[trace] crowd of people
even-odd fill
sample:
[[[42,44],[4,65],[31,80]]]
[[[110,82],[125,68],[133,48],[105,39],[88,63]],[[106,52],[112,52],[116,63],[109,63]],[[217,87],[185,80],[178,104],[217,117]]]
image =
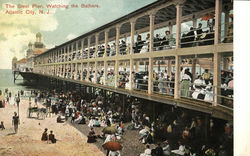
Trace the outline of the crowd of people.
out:
[[[128,131],[134,130],[138,131],[139,140],[137,141],[145,144],[146,150],[140,155],[169,155],[172,153],[176,153],[182,155],[189,153],[201,155],[211,152],[218,153],[223,152],[228,154],[232,153],[232,124],[226,124],[224,133],[220,134],[217,134],[218,126],[214,122],[212,118],[209,122],[209,127],[206,127],[204,122],[204,118],[199,116],[193,116],[182,110],[173,107],[158,114],[155,120],[149,115],[143,112],[142,106],[139,100],[128,96],[127,101],[128,104],[126,108],[122,108],[119,97],[112,94],[110,94],[105,97],[100,91],[94,97],[90,98],[73,91],[74,92],[42,92],[37,95],[41,96],[45,99],[45,105],[51,113],[54,113],[58,115],[57,120],[58,123],[65,122],[70,122],[73,124],[82,124],[89,127],[88,142],[92,143],[97,141],[97,139],[103,140],[103,144],[104,144],[110,141],[120,142],[124,134]],[[102,127],[103,131],[99,133],[94,132],[96,127]],[[121,151],[111,151],[107,150],[108,156],[115,152],[119,155]],[[114,132],[106,131],[107,127],[114,130]],[[205,128],[208,130],[208,134],[205,134]]]
[[[214,96],[213,75],[206,68],[202,74],[194,74],[195,78],[191,73],[190,68],[185,67],[184,69],[182,68],[180,72],[180,88],[181,92],[180,93],[181,97],[190,97],[196,99],[203,100],[209,102],[214,102]],[[173,72],[168,76],[167,70],[163,71],[157,71],[153,70],[153,86],[154,91],[162,94],[166,94],[173,95],[174,93],[174,87],[175,77]],[[87,69],[84,69],[82,73],[81,71],[74,66],[73,69],[73,73],[71,77],[71,68],[69,68],[67,74],[65,73],[67,78],[73,78],[71,79],[81,80],[81,74],[82,74],[82,80],[89,80],[89,82],[95,82],[95,75],[97,84],[105,85],[104,73],[104,69],[98,70],[96,75],[93,67],[89,74],[87,78]],[[223,71],[221,73],[221,94],[223,97],[222,103],[223,101],[227,101],[226,98],[227,97],[233,98],[233,72]],[[144,72],[132,72],[132,89],[147,90],[148,84],[148,71]],[[129,73],[124,67],[123,71],[119,71],[118,77],[117,82],[118,80],[118,87],[123,88],[129,89],[130,85],[129,84]],[[111,86],[115,86],[115,80],[114,69],[109,69],[107,72],[106,81],[106,85]]]
[[[205,155],[224,153],[224,155],[232,155],[233,127],[231,123],[226,123],[224,127],[212,118],[206,123],[205,118],[200,115],[194,115],[183,109],[172,107],[167,108],[162,111],[158,112],[155,118],[145,112],[144,105],[139,99],[131,97],[126,97],[126,105],[121,105],[120,97],[111,92],[105,94],[99,90],[95,92],[91,96],[87,93],[84,94],[76,91],[32,91],[32,95],[34,96],[34,103],[39,102],[43,103],[46,108],[48,114],[57,114],[56,123],[70,122],[73,124],[81,124],[89,127],[88,139],[87,143],[95,143],[98,139],[103,140],[103,145],[109,142],[116,142],[121,143],[124,135],[126,135],[126,131],[138,131],[138,144],[145,144],[145,152],[140,156],[149,155],[155,156],[176,154],[183,155],[191,154],[192,155]],[[41,140],[53,143],[57,143],[52,130],[48,136],[48,129],[46,128],[42,135]],[[18,124],[21,124],[16,113],[13,117],[13,123],[15,132],[17,133]],[[121,153],[120,149],[116,151],[108,150],[107,148],[107,155],[120,155]],[[198,79],[206,81],[209,76],[204,74],[198,77]],[[96,132],[97,127],[103,128],[102,132]],[[225,82],[231,82],[230,78],[226,78]],[[4,124],[2,123],[0,127],[4,130]],[[209,73],[207,70],[205,73]],[[232,76],[230,73],[228,76]]]

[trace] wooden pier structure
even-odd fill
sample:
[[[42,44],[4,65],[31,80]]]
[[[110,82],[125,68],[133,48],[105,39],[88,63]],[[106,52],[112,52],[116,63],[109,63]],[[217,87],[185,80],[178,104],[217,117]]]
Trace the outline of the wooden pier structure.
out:
[[[33,74],[37,77],[44,77],[58,81],[62,86],[65,82],[114,92],[185,108],[195,110],[209,114],[214,117],[226,120],[232,121],[233,117],[233,96],[223,97],[221,85],[221,71],[228,71],[230,66],[232,67],[233,49],[233,37],[229,30],[232,23],[232,19],[230,14],[233,10],[233,4],[231,0],[164,0],[157,1],[120,18],[53,48],[35,57],[33,70]],[[191,95],[194,92],[189,90],[189,96],[186,97],[182,95],[181,80],[181,67],[189,68],[192,70],[193,82],[197,72],[196,67],[198,66],[203,69],[208,69],[212,74],[212,100],[210,101],[193,99]],[[170,88],[166,93],[159,92],[158,85],[160,82],[155,75],[160,74],[165,67],[166,75],[174,80],[170,82],[166,82]],[[200,19],[209,14],[214,15],[214,20],[202,27],[202,34],[198,34]],[[193,29],[186,31],[182,31],[182,24],[187,22],[193,22]],[[157,34],[162,32],[164,36],[166,31],[170,32],[162,40],[158,40]],[[135,78],[137,72],[144,78]],[[120,81],[125,74],[127,81]],[[190,31],[197,32],[190,35]],[[222,14],[225,18],[222,22]],[[142,36],[142,40],[137,36]]]

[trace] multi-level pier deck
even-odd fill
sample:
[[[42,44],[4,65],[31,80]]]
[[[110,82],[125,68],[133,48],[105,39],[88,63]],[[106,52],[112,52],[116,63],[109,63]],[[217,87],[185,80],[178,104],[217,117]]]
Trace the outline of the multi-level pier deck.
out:
[[[225,88],[221,87],[222,76],[221,71],[228,73],[233,61],[233,38],[231,30],[233,17],[230,13],[234,10],[231,0],[205,0],[201,1],[195,0],[179,0],[167,1],[163,1],[158,1],[133,12],[63,44],[57,46],[35,57],[33,73],[39,77],[46,77],[62,81],[78,84],[124,94],[186,108],[196,110],[210,114],[214,117],[228,120],[232,120],[233,116],[233,94],[226,95],[222,92],[226,90],[234,91],[232,88]],[[211,83],[204,87],[211,87],[204,95],[210,94],[210,100],[200,100],[192,98],[192,94],[196,91],[192,87],[197,73],[202,74],[201,69],[208,69],[211,74]],[[181,67],[187,68],[191,69],[193,78],[189,85],[191,89],[183,90],[181,76]],[[209,17],[215,15],[214,20],[210,20],[206,27],[204,23],[202,28],[203,32],[199,34],[198,23],[202,23],[201,18]],[[181,25],[189,22],[193,23],[193,30],[183,31]],[[173,79],[165,80],[159,79],[161,73]],[[164,93],[159,86],[160,83],[164,83]],[[165,35],[166,29],[170,34]],[[141,35],[142,41],[137,37]],[[183,94],[186,90],[188,93]],[[165,36],[156,35],[161,34]]]

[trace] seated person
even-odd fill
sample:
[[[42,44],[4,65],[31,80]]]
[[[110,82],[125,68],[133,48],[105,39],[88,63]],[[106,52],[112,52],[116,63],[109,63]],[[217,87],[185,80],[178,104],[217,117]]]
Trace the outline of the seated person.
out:
[[[167,140],[164,142],[165,144],[163,148],[163,152],[164,156],[169,156],[171,154],[171,150]]]
[[[57,123],[63,123],[64,122],[60,115],[57,117]]]
[[[119,126],[117,124],[117,133],[120,135],[124,134],[123,133],[123,129]]]
[[[96,142],[96,136],[93,128],[91,128],[91,129],[88,136],[87,135],[88,138],[87,143],[92,143]]]
[[[93,126],[96,127],[100,127],[100,120],[99,122],[98,118],[95,118]]]
[[[77,124],[86,124],[86,121],[83,115],[82,120]]]
[[[47,141],[48,139],[47,129],[48,130],[46,127],[42,135],[41,140],[42,141]]]
[[[1,121],[0,129],[4,130],[5,129],[4,124],[4,123],[5,122]]]
[[[79,114],[77,119],[74,121],[75,123],[80,124],[80,122],[83,120],[84,116],[83,118],[82,114]],[[85,119],[84,118],[84,120],[85,120]]]
[[[141,153],[140,156],[151,156],[152,151],[151,150],[149,145],[146,145],[146,149],[145,149],[144,153]]]
[[[148,132],[147,133],[147,137],[146,135],[145,143],[149,144],[153,143],[153,134],[151,130]]]
[[[160,143],[158,143],[156,148],[154,149],[152,149],[152,155],[159,156],[164,156],[163,153],[164,155],[163,150],[163,149],[160,145]]]
[[[50,131],[49,137],[49,141],[51,141],[51,143],[56,143],[55,134],[54,136],[53,131]]]

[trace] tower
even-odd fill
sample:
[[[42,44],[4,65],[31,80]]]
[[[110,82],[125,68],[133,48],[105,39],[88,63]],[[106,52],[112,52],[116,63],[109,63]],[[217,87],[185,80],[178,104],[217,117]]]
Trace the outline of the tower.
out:
[[[42,36],[40,32],[39,31],[36,35],[36,42],[41,42],[41,40]]]
[[[17,69],[17,63],[16,65],[17,61],[17,58],[15,57],[13,57],[12,62],[12,69],[13,71]]]
[[[28,47],[28,49],[32,49],[32,44],[33,43],[29,42]]]

